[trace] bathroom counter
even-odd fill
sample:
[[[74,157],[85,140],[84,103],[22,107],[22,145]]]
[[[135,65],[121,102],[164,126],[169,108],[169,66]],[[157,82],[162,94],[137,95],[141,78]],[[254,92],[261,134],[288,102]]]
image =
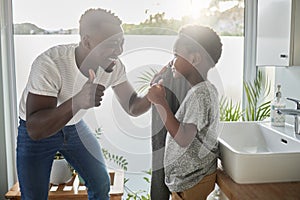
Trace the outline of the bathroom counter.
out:
[[[237,184],[219,167],[217,171],[217,184],[223,193],[231,200],[289,200],[300,200],[300,182],[295,182],[273,183],[251,184]]]

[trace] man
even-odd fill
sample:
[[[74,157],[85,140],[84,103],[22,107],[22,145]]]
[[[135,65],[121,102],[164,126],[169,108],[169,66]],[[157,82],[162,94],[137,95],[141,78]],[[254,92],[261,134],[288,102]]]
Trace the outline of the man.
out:
[[[20,123],[18,128],[17,149],[17,167],[22,199],[27,200],[42,200],[48,198],[49,178],[54,155],[59,150],[65,158],[75,169],[85,181],[88,191],[88,199],[108,200],[110,184],[109,178],[103,158],[100,146],[92,132],[81,118],[84,110],[100,106],[106,88],[111,86],[124,110],[132,116],[137,116],[147,111],[151,104],[145,97],[139,97],[127,80],[124,66],[118,58],[123,51],[123,31],[121,27],[121,20],[112,13],[102,9],[89,9],[81,16],[79,29],[80,33],[80,40],[79,44],[58,45],[49,49],[37,57],[33,63],[28,81],[21,98],[19,110]]]

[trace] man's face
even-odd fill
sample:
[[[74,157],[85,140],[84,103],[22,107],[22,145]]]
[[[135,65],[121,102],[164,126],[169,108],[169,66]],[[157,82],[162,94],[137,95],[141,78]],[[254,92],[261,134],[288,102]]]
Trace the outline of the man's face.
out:
[[[91,50],[89,54],[86,59],[91,59],[91,62],[97,65],[102,67],[108,72],[112,71],[113,69],[114,63],[118,56],[122,54],[123,51],[124,37],[122,28],[118,25],[110,24],[104,24],[99,32],[100,33],[93,34],[89,39],[90,44],[91,46]]]

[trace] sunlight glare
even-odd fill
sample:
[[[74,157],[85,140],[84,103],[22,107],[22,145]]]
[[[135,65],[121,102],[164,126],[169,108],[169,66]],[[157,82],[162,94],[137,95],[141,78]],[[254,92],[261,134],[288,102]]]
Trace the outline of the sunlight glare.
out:
[[[200,13],[202,9],[207,8],[208,8],[211,0],[189,0],[189,10],[187,14],[188,15],[194,19],[198,19],[200,17]],[[183,1],[185,0],[181,0]],[[187,2],[186,0],[185,2]]]
[[[237,1],[232,1],[228,2],[220,2],[219,5],[220,8],[218,9],[222,12],[223,12],[234,7],[235,6],[239,4],[239,2]]]

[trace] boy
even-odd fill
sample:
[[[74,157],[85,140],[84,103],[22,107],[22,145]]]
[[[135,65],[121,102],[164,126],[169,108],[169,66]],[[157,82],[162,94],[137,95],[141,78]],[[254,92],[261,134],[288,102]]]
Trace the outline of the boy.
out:
[[[218,153],[217,132],[219,121],[218,92],[214,85],[207,80],[207,73],[218,61],[221,55],[222,47],[219,36],[210,28],[197,25],[188,25],[181,28],[174,46],[174,58],[172,62],[173,78],[183,77],[187,80],[191,87],[175,115],[172,112],[165,97],[165,90],[161,83],[155,84],[150,88],[147,97],[155,106],[168,132],[166,143],[164,162],[165,172],[165,182],[167,186],[172,193],[172,200],[204,200],[213,191],[215,183]]]

